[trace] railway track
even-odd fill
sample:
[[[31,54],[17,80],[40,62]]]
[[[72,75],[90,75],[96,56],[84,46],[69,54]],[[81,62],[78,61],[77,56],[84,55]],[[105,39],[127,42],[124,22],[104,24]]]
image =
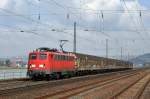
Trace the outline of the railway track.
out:
[[[48,83],[47,81],[39,81],[37,82],[33,81],[29,80],[31,81],[15,81],[7,83],[6,82],[4,83],[0,83],[0,87],[1,85],[0,90],[0,96],[5,94],[6,95],[10,93],[15,93],[13,92],[21,91],[26,89],[30,89],[36,87],[37,86],[38,87]]]
[[[100,80],[88,83],[84,85],[75,87],[76,88],[72,88],[65,90],[50,94],[40,97],[36,98],[39,99],[49,98],[52,99],[63,99],[72,98],[70,97],[75,98],[82,98],[80,97],[72,97],[77,95],[78,95],[78,94],[86,92],[90,90],[92,90],[96,88],[105,86],[110,85],[113,81],[113,83],[117,81],[119,81],[123,79],[126,79],[132,76],[136,77],[134,76],[139,77],[136,75],[140,75],[142,73],[129,73],[131,74],[122,75],[119,77],[111,78],[108,80],[109,79],[101,81],[102,80]],[[92,99],[93,95],[91,98]],[[90,97],[85,97],[88,98]],[[104,99],[106,99],[105,97]],[[109,97],[108,99],[110,99]]]
[[[78,81],[80,81],[88,79],[94,79],[100,76],[98,75],[97,76],[93,75],[95,76],[92,76],[88,77],[90,76],[80,77],[74,78],[67,80],[68,79],[63,80],[53,81],[48,82],[46,81],[35,82],[29,81],[23,83],[23,82],[14,83],[16,82],[14,80],[12,85],[12,82],[7,82],[4,86],[0,88],[0,95],[5,95],[21,90],[26,90],[24,89],[28,90],[32,88],[40,87],[50,85],[52,86],[50,87],[54,86],[64,83],[64,84],[67,83],[71,83],[75,81],[73,80]],[[116,75],[118,74],[127,72],[127,71],[121,71],[119,72],[109,73],[103,74],[99,74],[102,76],[110,75],[112,74]],[[134,72],[133,71],[133,70],[129,70],[128,72]],[[136,71],[135,69],[134,71]],[[1,86],[1,82],[0,84]]]
[[[150,82],[149,82],[143,92],[141,96],[140,95],[140,99],[149,99],[150,95]]]
[[[79,92],[76,93],[72,91],[74,93],[70,94],[64,93],[60,95],[61,94],[59,94],[54,97],[49,96],[44,98],[49,98],[60,99],[58,98],[65,99],[67,98],[72,99],[140,99],[141,95],[146,87],[150,80],[150,75],[148,70],[147,73],[142,73],[128,77],[128,76],[122,79],[118,78],[120,79],[116,80],[108,81],[108,83],[105,82],[105,84],[100,84],[96,86],[95,85],[91,85],[91,89],[83,90]],[[149,99],[148,97],[147,99]]]
[[[141,96],[147,86],[150,81],[150,74],[147,74],[145,77],[140,79],[126,88],[118,93],[112,98],[116,99],[140,99]]]
[[[2,84],[9,83],[13,83],[17,81],[19,82],[20,81],[29,81],[31,79],[27,78],[22,78],[18,79],[12,79],[4,80],[0,80],[0,86]]]
[[[77,96],[82,93],[84,93],[83,95],[84,97],[85,92],[91,91],[89,90],[94,90],[99,87],[106,86],[113,82],[116,82],[120,80],[129,78],[136,75],[138,79],[139,76],[142,77],[147,74],[143,73],[146,70],[142,69],[144,70],[131,70],[118,72],[112,73],[103,74],[86,76],[82,77],[77,77],[69,79],[66,79],[54,81],[50,81],[32,82],[28,82],[26,85],[25,83],[20,86],[16,86],[9,88],[5,88],[1,89],[0,87],[0,98],[6,99],[10,98],[17,99],[24,99],[26,98],[31,99],[35,98],[39,99],[44,98],[52,98],[56,99],[61,98],[70,98],[76,96]],[[105,97],[104,99],[106,99]]]

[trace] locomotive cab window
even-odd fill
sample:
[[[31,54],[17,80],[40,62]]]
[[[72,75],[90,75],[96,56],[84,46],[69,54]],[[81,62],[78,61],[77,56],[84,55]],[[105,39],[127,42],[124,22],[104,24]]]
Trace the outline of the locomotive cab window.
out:
[[[35,54],[31,54],[30,57],[31,60],[36,60],[37,59],[37,55]]]
[[[45,54],[40,54],[40,57],[38,57],[42,60],[43,60],[47,59],[47,55]]]
[[[54,60],[58,60],[56,61],[60,60],[60,56],[59,55],[55,55],[54,58]]]

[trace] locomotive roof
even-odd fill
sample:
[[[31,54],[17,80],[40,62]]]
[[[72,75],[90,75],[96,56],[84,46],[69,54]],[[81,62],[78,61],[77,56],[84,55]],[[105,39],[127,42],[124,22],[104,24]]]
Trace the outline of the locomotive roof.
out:
[[[41,52],[58,52],[58,50],[54,48],[53,49],[45,47],[41,47],[43,48],[37,48],[36,51]]]
[[[90,57],[96,59],[98,58],[107,59],[118,61],[121,61],[128,62],[130,61],[120,60],[109,58],[101,57],[97,56],[84,54],[82,53],[78,53],[68,52],[62,51],[62,52],[54,48],[50,49],[52,48],[42,47],[41,48],[37,48],[36,51],[39,52],[54,52],[60,54],[65,54],[63,55],[68,54],[75,54],[77,56],[85,56]]]
[[[67,55],[72,55],[70,56],[74,55],[74,54],[70,52],[60,51],[56,49],[53,48],[53,49],[45,47],[41,47],[43,48],[38,48],[34,51],[32,52],[51,52],[56,54]]]

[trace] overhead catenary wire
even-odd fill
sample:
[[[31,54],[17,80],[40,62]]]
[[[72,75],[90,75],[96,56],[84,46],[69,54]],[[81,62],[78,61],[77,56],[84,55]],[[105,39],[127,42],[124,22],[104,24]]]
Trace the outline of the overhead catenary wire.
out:
[[[9,28],[9,30],[5,31],[7,30],[0,31],[4,33],[6,32],[11,33],[15,32],[13,33],[18,33],[31,34],[37,37],[44,38],[45,39],[49,39],[49,37],[42,35],[39,33],[38,32],[25,29],[21,28],[8,25],[4,24],[0,24],[2,26]],[[11,27],[12,30],[10,30]]]
[[[2,8],[0,8],[0,10],[4,11],[5,12],[10,14],[15,15],[18,17],[20,17],[24,19],[29,20],[32,22],[40,24],[44,26],[49,26],[47,27],[51,28],[53,27],[49,25],[41,22],[33,19],[29,17],[25,16],[21,14],[19,14],[15,12]]]
[[[66,6],[62,5],[54,0],[45,0],[47,1],[51,1],[58,6],[68,11],[69,10]],[[101,31],[99,32],[100,31],[96,31],[102,34],[107,37],[112,38],[111,36]],[[50,4],[51,4],[51,3],[50,2]],[[80,16],[80,13],[79,14]],[[103,16],[103,18],[104,18],[104,17]],[[81,18],[80,19],[81,21]]]
[[[140,34],[142,33],[138,31],[136,23],[134,20],[133,16],[130,14],[129,15],[131,20],[135,27],[136,32],[139,36],[140,37],[144,40],[142,41],[145,41],[142,34]],[[127,6],[125,1],[123,0],[121,0],[125,7],[128,12],[129,10]],[[147,43],[147,42],[146,41],[146,43]]]
[[[110,12],[115,13],[121,13],[124,11],[122,10],[117,10],[119,11],[115,10],[117,11],[113,10],[99,10],[97,11],[102,11],[101,15],[100,12],[91,11],[96,14],[97,13],[99,13],[101,16],[102,18],[102,16],[105,17],[105,13],[108,12],[112,13]],[[57,29],[59,30],[55,29],[57,30],[53,32],[59,32],[67,34],[65,35],[70,34],[68,35],[72,36],[72,33],[70,32],[66,32],[66,31],[59,29],[61,30]],[[48,29],[49,27],[49,26],[45,24],[46,25],[41,24],[41,21],[40,23],[38,22],[34,22],[32,23],[36,23],[40,25],[41,26],[46,26],[48,30],[50,30],[54,28],[52,27],[53,28]],[[89,39],[85,37],[81,37],[83,36],[79,37],[81,39],[94,43],[93,39],[92,41]],[[133,11],[127,12],[127,14],[132,13],[139,13],[138,10],[133,10],[135,11],[131,10]],[[38,17],[38,15],[41,17],[36,19],[41,19],[42,13],[41,11],[40,14],[38,13],[33,15],[37,15]],[[141,10],[141,12],[148,12],[148,10]],[[105,32],[107,30],[107,26],[105,26]],[[60,14],[60,13],[57,13],[56,12],[56,16],[58,14]],[[20,17],[20,15],[15,15],[18,16]],[[38,21],[40,20],[35,20],[35,19],[33,20]],[[35,31],[38,32],[39,32],[39,30]],[[70,12],[68,16],[71,14]],[[89,31],[87,32],[91,32],[93,31]],[[73,14],[77,14],[76,13],[73,13]],[[24,15],[23,15],[23,16],[27,17]],[[28,19],[31,21],[30,19],[32,18]],[[104,29],[101,30],[104,31]],[[110,37],[110,38],[114,39],[111,37]],[[57,0],[52,0],[55,1]],[[82,9],[85,10],[87,9]],[[63,14],[63,13],[62,14],[61,12],[62,16]],[[79,14],[81,13],[77,13],[78,14]],[[67,9],[66,7],[65,9]],[[55,13],[52,14],[54,14],[55,15]],[[13,13],[12,15],[14,15]],[[106,35],[105,33],[104,35]],[[46,13],[45,14],[46,16]],[[108,35],[107,36],[108,38]]]
[[[143,29],[144,34],[145,33],[148,38],[150,38],[149,34],[145,27],[143,20],[142,16],[143,17],[142,11],[140,11],[136,0],[135,3],[137,10],[139,10],[139,17],[141,26]]]
[[[59,5],[56,1],[55,3],[60,6],[60,3]],[[52,0],[54,1],[56,0]],[[62,5],[61,7],[63,7]],[[20,16],[19,14],[18,16]],[[64,8],[65,8],[65,7],[64,6]],[[39,22],[38,21],[38,23],[39,23]]]
[[[7,13],[14,14],[20,17],[22,17],[26,19],[28,19],[38,24],[41,24],[42,26],[43,24],[42,25],[40,21],[35,21],[35,20],[29,18],[29,17],[26,17],[21,15],[10,11],[5,9],[2,9],[2,10],[6,11]],[[18,32],[31,33],[35,35],[42,36],[41,34],[32,31],[26,31],[20,28],[15,28],[15,29],[20,30]],[[72,36],[72,34],[68,32],[66,32],[62,30],[57,30],[57,29],[55,29],[55,32],[61,32],[61,33],[69,34],[70,36]],[[90,41],[91,42],[92,41],[83,37],[78,37],[81,38],[87,41]],[[6,25],[2,25],[7,27],[11,27]],[[46,24],[44,24],[45,25],[47,26]],[[0,8],[1,9],[1,8]],[[44,37],[45,37],[45,36]]]
[[[138,11],[150,11],[148,10],[129,10],[127,7],[126,5],[127,11],[128,12],[126,12],[123,10],[93,10],[94,11],[98,11],[103,12],[100,14],[102,14],[102,18],[105,11],[110,11],[111,12],[116,11],[120,12],[120,11],[124,13],[128,13],[128,14],[131,13],[135,12],[138,13]],[[45,0],[48,1],[53,1],[56,5],[65,9],[66,8],[70,8],[68,6],[64,5],[63,5],[59,3],[55,0]],[[139,36],[143,38],[144,41],[144,39],[141,34],[140,31],[138,31],[137,27],[136,30],[134,31],[136,31],[138,35],[141,35]],[[133,18],[130,14],[131,20],[132,18],[133,23],[135,26],[136,28],[136,23],[135,23]],[[82,8],[84,10],[90,10],[92,9],[84,9]],[[74,9],[79,9],[78,8],[76,8]],[[104,35],[108,36],[107,34]],[[103,31],[102,34],[104,34]],[[81,8],[80,9],[79,7],[80,11],[81,9]],[[102,19],[104,19],[103,17]],[[98,13],[99,13],[100,12],[98,12]],[[109,37],[110,37],[111,36],[109,36]]]
[[[128,10],[128,12],[124,12],[124,10],[118,10],[114,9],[116,10],[112,10],[108,9],[110,10],[106,9],[96,9],[98,10],[87,8],[75,7],[64,5],[59,3],[55,0],[42,0],[45,1],[52,1],[56,3],[54,4],[58,4],[56,5],[64,8],[69,8],[73,10],[82,10],[80,9],[88,11],[93,11],[99,13],[100,11],[114,13],[112,12],[117,13],[138,13],[140,11],[145,12],[149,12],[150,14],[150,9],[145,9],[147,10],[142,9],[136,10]]]
[[[42,1],[45,2],[47,1],[47,3],[51,4],[52,1],[56,6],[57,6],[64,9],[64,10],[68,12],[67,14],[67,16],[68,14],[70,19],[70,14],[74,14],[77,18],[78,16],[76,14],[71,11],[70,10],[69,8],[63,5],[62,5],[54,0],[44,0]],[[79,17],[81,21],[81,12],[77,13],[79,14]],[[51,2],[50,3],[50,1],[51,1]],[[74,19],[74,21],[75,21],[75,20]]]
[[[102,18],[102,20],[103,21],[102,24],[103,24],[103,28],[102,31],[96,31],[104,35],[105,36],[109,38],[112,38],[111,36],[104,32],[104,15],[102,10],[100,11],[101,12],[101,18]],[[52,1],[59,6],[62,7],[66,9],[67,7],[63,5],[62,5],[54,0],[49,0]],[[81,14],[80,14],[80,20],[81,20]],[[82,2],[80,1],[80,3]],[[97,14],[99,14],[98,12]],[[82,6],[79,6],[82,7]],[[81,10],[82,8],[80,10]],[[81,4],[80,4],[81,5]]]
[[[39,21],[32,19],[29,17],[16,13],[6,9],[0,8],[0,10],[2,10],[6,12],[7,13],[15,15],[24,19],[29,20],[42,26],[46,26],[49,30],[51,29],[52,31],[53,27],[48,25],[48,24],[43,23],[40,21]],[[60,31],[63,33],[66,33],[62,31]],[[57,33],[57,29],[55,29],[56,31]],[[58,30],[58,32],[59,32],[59,31]]]
[[[142,12],[140,10],[139,14],[140,12],[139,16],[140,18],[140,22],[142,26],[144,31],[147,35],[150,39],[150,37],[149,34],[145,27],[142,17]]]
[[[138,13],[138,11],[149,11],[149,10],[130,10],[127,8],[126,3],[125,5],[127,9],[127,13],[131,13],[132,12],[133,13],[135,11],[136,13]],[[122,11],[123,13],[126,13],[124,10],[96,10],[96,11],[101,11],[101,12],[104,12],[104,11]],[[65,7],[70,8],[68,6],[63,5],[55,1],[55,0],[49,0],[55,2],[59,6],[63,7],[64,9]],[[134,21],[133,17],[130,15],[131,18],[135,26],[136,27],[136,23]],[[141,33],[138,31],[138,29],[136,28],[136,31],[137,33],[142,36]],[[103,13],[102,13],[102,16],[103,16]],[[81,7],[79,9],[81,9]],[[85,8],[84,10],[86,10]],[[142,37],[144,39],[144,38]],[[125,2],[124,2],[125,3]],[[76,8],[75,8],[76,9]],[[83,9],[83,8],[82,8]],[[132,11],[133,11],[133,12]],[[103,19],[103,18],[102,19]]]

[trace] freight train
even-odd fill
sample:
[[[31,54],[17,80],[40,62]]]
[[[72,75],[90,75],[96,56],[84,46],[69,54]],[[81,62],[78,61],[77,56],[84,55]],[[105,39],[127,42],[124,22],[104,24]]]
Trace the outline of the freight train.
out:
[[[27,75],[32,79],[40,78],[53,79],[59,79],[65,77],[70,77],[78,75],[82,75],[89,74],[98,73],[103,71],[118,70],[131,69],[133,68],[133,64],[131,62],[118,60],[114,59],[105,58],[96,56],[89,55],[77,53],[73,53],[61,51],[55,50],[57,49],[43,48],[39,48],[34,51],[30,53],[29,52],[28,68]]]

